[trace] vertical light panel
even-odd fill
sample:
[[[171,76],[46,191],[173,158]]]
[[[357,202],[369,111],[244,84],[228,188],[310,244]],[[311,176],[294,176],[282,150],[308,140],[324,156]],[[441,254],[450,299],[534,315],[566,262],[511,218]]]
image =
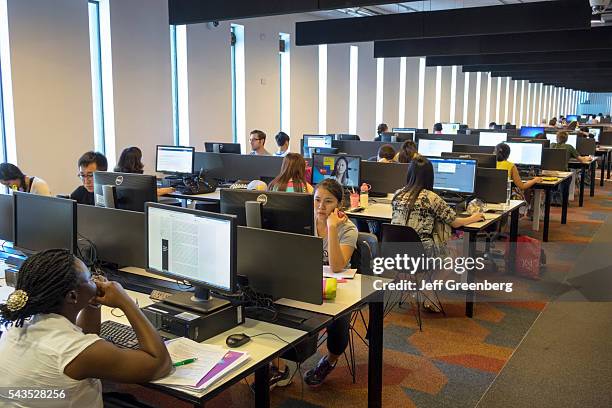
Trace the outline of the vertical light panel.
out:
[[[538,101],[539,99],[538,106],[538,114],[537,119],[538,117],[538,122],[542,121],[542,119],[544,119],[542,115],[542,111],[543,91],[543,83],[540,83],[539,86],[539,90]]]
[[[235,43],[232,48],[233,58],[232,76],[233,80],[233,96],[232,96],[233,110],[234,143],[240,143],[242,151],[248,151],[247,146],[246,121],[246,82],[245,59],[245,48],[244,25],[232,24],[231,28],[235,38]]]
[[[435,123],[441,122],[441,87],[442,77],[441,79],[442,71],[442,67],[437,65],[436,69],[435,92],[435,98],[434,121]]]
[[[530,110],[531,104],[531,94],[532,84],[528,82],[527,94],[526,113],[526,124],[529,126],[531,123],[530,117],[531,109]]]
[[[290,63],[291,59],[291,45],[290,34],[280,33],[279,36],[279,40],[284,42],[285,47],[283,52],[279,51],[280,69],[280,130],[290,135],[291,126],[290,122],[291,114],[291,67]]]
[[[457,74],[457,66],[452,66],[451,71],[451,84],[450,99],[450,103],[449,122],[454,123],[455,121],[456,102]]]
[[[327,44],[321,44],[318,49],[319,53],[319,99],[318,103],[319,107],[318,117],[319,121],[318,128],[319,134],[327,134],[326,127],[327,101]]]
[[[525,84],[525,80],[521,80],[521,90],[520,107],[519,126],[523,126],[524,124],[523,120],[524,114],[524,96]]]
[[[552,92],[552,96],[550,114],[551,118],[554,117],[558,117],[558,113],[556,108],[557,94],[557,88],[553,86],[551,92]]]
[[[512,124],[517,125],[517,114],[516,116],[517,108],[518,86],[518,82],[515,80],[513,80],[514,89],[513,96],[513,109]]]
[[[548,116],[548,86],[544,86],[543,108],[542,117],[545,118],[546,118],[547,123],[550,119]]]
[[[177,144],[180,146],[190,146],[189,117],[188,77],[187,56],[187,40],[186,25],[175,26],[176,34],[176,85],[178,121],[178,137]]]
[[[359,49],[358,46],[350,46],[350,70],[349,77],[350,75],[349,106],[349,134],[357,134],[357,111],[358,79],[358,53]]]
[[[377,81],[376,90],[376,125],[383,122],[384,94],[384,58],[377,58],[377,68],[376,77]]]
[[[463,108],[463,124],[468,124],[468,117],[469,95],[469,90],[470,74],[469,72],[465,72],[464,77],[464,87]]]
[[[496,101],[496,105],[495,122],[500,125],[500,112],[501,92],[502,78],[498,76],[497,81],[497,86]]]
[[[481,72],[477,72],[476,77],[476,91],[475,106],[474,127],[478,128],[479,126],[480,106],[481,84]]]
[[[406,91],[407,60],[405,56],[400,59],[400,67],[399,90],[399,104],[398,127],[402,128],[405,127]]]
[[[509,102],[510,82],[510,77],[506,77],[506,86],[505,101],[504,118],[504,122],[509,122]]]
[[[537,92],[538,84],[532,84],[533,92],[532,90],[532,95],[531,116],[531,123],[536,126],[539,122],[539,120],[536,116],[537,96]]]
[[[0,71],[0,101],[2,106],[0,106],[0,126],[3,126],[0,130],[3,142],[1,160],[17,164],[15,133],[14,108],[12,88],[11,61],[10,57],[9,34],[8,16],[7,7],[7,0],[0,0],[0,66],[2,69]]]
[[[491,120],[491,93],[492,79],[491,74],[489,71],[487,74],[486,102],[485,105],[485,126],[482,127],[488,127],[489,124]]]
[[[419,60],[419,71],[418,94],[418,105],[417,128],[423,128],[424,118],[424,105],[425,83],[425,76],[426,60],[423,56]]]
[[[103,104],[104,136],[105,153],[108,163],[109,168],[113,168],[116,162],[114,108],[113,84],[112,61],[111,36],[110,5],[108,0],[99,0],[100,10],[100,42],[101,68]]]

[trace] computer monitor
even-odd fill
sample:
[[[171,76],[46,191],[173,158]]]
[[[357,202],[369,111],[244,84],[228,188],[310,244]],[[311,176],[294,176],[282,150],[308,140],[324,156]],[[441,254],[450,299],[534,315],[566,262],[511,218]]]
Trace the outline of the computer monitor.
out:
[[[237,143],[213,142],[205,142],[205,152],[222,153],[241,154],[241,145]]]
[[[578,121],[580,117],[578,116],[580,115],[567,115],[566,118],[567,122]]]
[[[511,137],[506,141],[510,142],[525,143],[538,143],[543,145],[543,148],[549,148],[551,142],[547,139],[526,138],[516,137]]]
[[[413,132],[388,132],[382,133],[380,141],[389,143],[410,141],[414,140],[415,133]]]
[[[404,133],[408,133],[412,132],[413,133],[417,133],[417,129],[415,128],[392,128],[392,132],[394,133],[397,132]]]
[[[227,303],[210,297],[210,290],[228,294],[235,293],[237,245],[237,221],[235,216],[201,211],[154,203],[146,203],[146,226],[147,260],[148,270],[167,277],[187,282],[195,288],[195,295],[178,294],[164,301],[206,312],[211,312]]]
[[[332,137],[333,135],[334,140],[360,140],[360,138],[358,135],[348,134],[331,134]]]
[[[460,126],[460,123],[442,123],[442,133],[445,134],[457,134],[458,131]]]
[[[220,189],[220,211],[224,214],[231,214],[236,216],[238,225],[255,227],[284,232],[289,232],[307,235],[314,235],[314,212],[313,195],[304,193],[270,192],[234,189]]]
[[[503,132],[481,132],[479,135],[479,146],[495,146],[500,143],[507,141],[507,133]]]
[[[589,133],[593,135],[596,142],[599,142],[600,132],[601,134],[601,129],[599,128],[588,128]]]
[[[156,177],[151,175],[109,172],[94,172],[94,183],[95,205],[100,207],[115,208],[143,212],[145,207],[146,202],[157,202],[157,190]]]
[[[76,242],[76,201],[62,198],[44,196],[19,192],[14,192],[14,247],[26,253],[33,253],[53,248],[62,248],[67,249],[74,253]]]
[[[5,241],[14,241],[13,227],[14,229],[14,196],[7,194],[0,194],[0,240]]]
[[[477,161],[469,159],[452,159],[432,158],[430,160],[433,166],[434,172],[434,190],[439,191],[444,191],[468,194],[474,194]]]
[[[508,160],[509,161],[517,165],[530,166],[541,166],[542,158],[543,145],[538,143],[519,143],[509,142],[508,145],[511,151]]]
[[[523,126],[520,130],[520,136],[523,137],[534,137],[541,133],[545,133],[545,128],[543,127],[527,127]]]
[[[358,188],[360,185],[360,169],[361,157],[357,156],[341,155],[327,155],[313,154],[313,183],[317,184],[328,178],[335,178],[343,187],[350,188]]]
[[[496,168],[497,161],[496,159],[496,155],[492,154],[471,153],[446,152],[442,153],[442,158],[446,158],[469,159],[476,160],[479,168]]]
[[[157,145],[156,156],[156,172],[175,174],[192,174],[193,170],[195,147],[186,147],[162,145]]]
[[[577,135],[575,134],[568,134],[568,139],[566,143],[576,148],[577,144]],[[557,143],[557,135],[553,133],[546,133],[546,138],[550,141],[551,145],[553,143]]]
[[[333,135],[303,135],[303,149],[304,157],[311,157],[312,153],[311,149],[316,148],[332,148]]]
[[[405,163],[382,163],[371,161],[363,161],[361,164],[361,174],[362,182],[369,184],[373,193],[377,193],[384,194],[393,193],[406,185],[409,164]]]
[[[423,156],[432,157],[440,157],[443,152],[453,152],[453,141],[451,140],[420,139],[418,141],[418,153]]]

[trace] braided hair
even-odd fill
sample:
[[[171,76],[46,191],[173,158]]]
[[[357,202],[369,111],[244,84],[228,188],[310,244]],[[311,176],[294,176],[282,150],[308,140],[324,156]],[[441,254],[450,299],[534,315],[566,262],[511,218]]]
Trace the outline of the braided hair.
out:
[[[49,249],[36,254],[28,258],[23,264],[19,270],[15,292],[23,293],[27,295],[25,303],[17,309],[9,307],[10,295],[8,303],[0,304],[0,325],[11,324],[17,327],[22,327],[26,319],[41,313],[58,313],[64,301],[65,295],[71,290],[76,289],[78,285],[77,276],[76,258],[66,249]]]

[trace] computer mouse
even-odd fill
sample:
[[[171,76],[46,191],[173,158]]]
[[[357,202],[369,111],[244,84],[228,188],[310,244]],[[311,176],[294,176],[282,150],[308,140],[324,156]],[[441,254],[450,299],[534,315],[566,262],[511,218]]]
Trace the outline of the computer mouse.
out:
[[[227,346],[234,348],[240,347],[249,342],[251,339],[249,336],[243,333],[238,333],[230,335],[226,338],[226,342]]]

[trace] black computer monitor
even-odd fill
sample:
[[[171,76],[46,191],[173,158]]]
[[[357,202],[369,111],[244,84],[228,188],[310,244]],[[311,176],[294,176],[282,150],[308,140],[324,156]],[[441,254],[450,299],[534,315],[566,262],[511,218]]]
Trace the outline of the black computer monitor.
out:
[[[311,157],[312,153],[311,149],[318,148],[323,148],[327,149],[332,148],[333,135],[308,135],[304,134],[303,137],[303,151],[304,157]]]
[[[361,162],[361,172],[362,182],[369,184],[373,193],[378,193],[383,194],[393,193],[406,185],[409,164],[405,163],[382,163],[366,161]]]
[[[516,125],[512,124],[508,125],[504,125],[502,128],[506,130],[516,130]]]
[[[109,172],[94,172],[94,183],[95,205],[100,207],[117,208],[134,211],[144,211],[146,202],[157,202],[157,190],[156,177],[151,175]]]
[[[430,160],[433,166],[434,172],[434,190],[442,192],[450,192],[466,194],[474,194],[477,163],[476,160],[466,159],[452,159],[432,158]]]
[[[154,203],[146,203],[146,234],[148,271],[171,278],[187,282],[195,288],[195,294],[178,293],[165,300],[165,302],[209,313],[227,304],[227,302],[210,297],[211,290],[225,294],[235,293],[237,246],[237,219],[232,215],[213,213]]]
[[[76,201],[62,198],[44,196],[19,192],[14,192],[14,247],[26,253],[32,253],[53,248],[62,248],[67,249],[74,253],[76,242]]]
[[[534,137],[541,133],[543,134],[545,132],[545,128],[543,127],[534,127],[526,126],[528,127],[523,126],[520,130],[520,136],[523,137]]]
[[[213,142],[205,142],[205,152],[224,153],[241,154],[241,145],[237,143]]]
[[[187,147],[163,145],[157,145],[156,154],[156,171],[161,173],[176,174],[192,174],[193,172],[195,147]]]
[[[357,156],[341,155],[324,155],[314,154],[313,158],[312,175],[313,183],[317,184],[328,178],[335,178],[343,187],[350,188],[358,188],[360,185],[360,171],[361,157]]]
[[[9,241],[13,242],[14,238],[13,232],[14,230],[14,196],[7,194],[0,194],[0,240]]]
[[[314,207],[312,194],[279,192],[269,192],[235,189],[220,189],[220,212],[226,214],[236,215],[238,225],[258,227],[271,230],[309,235],[314,235]]]
[[[332,135],[334,138],[334,140],[360,140],[360,138],[358,135],[346,134],[332,134]]]
[[[385,132],[380,135],[380,141],[389,143],[410,141],[414,140],[414,132]]]
[[[550,143],[552,143],[547,139],[526,138],[516,137],[512,137],[508,139],[508,142],[527,143],[537,143],[542,144],[544,148],[546,148],[550,147]]]
[[[507,141],[507,133],[503,132],[479,132],[479,146],[495,146],[500,143]]]
[[[507,143],[511,150],[508,161],[517,165],[530,166],[541,166],[542,160],[543,145],[539,143],[521,143],[509,142]]]
[[[423,156],[432,157],[440,157],[443,152],[453,152],[453,140],[422,139],[418,139],[418,153]]]
[[[468,153],[473,153],[494,154],[495,146],[484,146],[464,144],[456,144],[456,142],[453,146],[453,152]]]
[[[496,168],[497,161],[495,154],[470,153],[444,152],[442,154],[442,158],[470,159],[476,160],[479,168]]]

